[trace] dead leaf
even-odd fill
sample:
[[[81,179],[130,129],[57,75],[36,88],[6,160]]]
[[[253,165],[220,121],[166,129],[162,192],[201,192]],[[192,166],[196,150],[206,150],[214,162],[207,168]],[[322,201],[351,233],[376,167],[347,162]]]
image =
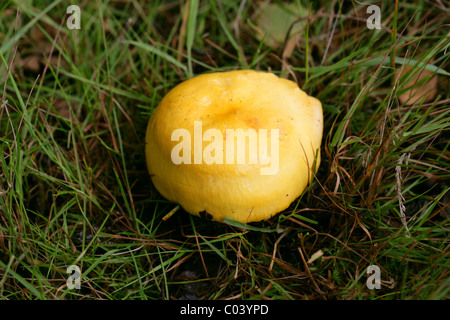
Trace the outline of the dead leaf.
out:
[[[322,256],[323,256],[324,252],[320,249],[318,251],[313,254],[307,262],[309,264],[313,263],[316,260]]]
[[[399,100],[401,104],[412,105],[419,103],[424,99],[424,103],[432,101],[436,96],[438,92],[438,79],[437,74],[433,74],[433,72],[424,69],[414,74],[407,75],[408,71],[412,70],[412,66],[404,66],[401,70],[397,72],[397,77],[401,71],[400,78],[401,88],[408,88],[408,90],[399,96]],[[406,84],[401,82],[401,77],[408,77],[409,80]]]
[[[26,70],[36,73],[40,71],[40,61],[41,57],[38,55],[30,55],[30,56],[22,60],[19,66]]]
[[[70,110],[69,106],[66,101],[67,100],[57,98],[54,103],[54,106],[55,108],[59,113],[62,117],[69,120],[70,118]]]
[[[308,15],[308,10],[304,8],[299,8],[296,3],[288,4],[267,3],[262,5],[261,10],[256,21],[256,26],[257,30],[256,36],[260,41],[264,39],[265,44],[273,48],[280,47],[284,42],[290,27],[293,23],[292,29],[290,32],[290,37],[294,37],[300,33],[307,21],[305,20],[298,22],[294,24],[295,21]],[[294,40],[292,44],[294,45],[298,41]]]
[[[283,51],[282,55],[282,59],[285,60],[289,59],[293,52],[297,44],[300,39],[300,34],[297,34],[288,40]]]

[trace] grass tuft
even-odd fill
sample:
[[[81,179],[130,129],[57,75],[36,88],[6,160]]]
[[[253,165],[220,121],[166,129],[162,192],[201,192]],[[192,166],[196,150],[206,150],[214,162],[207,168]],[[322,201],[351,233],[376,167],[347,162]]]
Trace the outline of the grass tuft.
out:
[[[261,34],[258,17],[262,12],[255,1],[189,1],[81,1],[81,29],[67,29],[66,5],[61,1],[5,1],[0,8],[0,299],[289,299],[449,299],[450,136],[449,53],[448,9],[442,2],[418,1],[413,4],[390,2],[381,3],[381,29],[368,29],[366,5],[358,1],[296,1],[297,27],[278,44],[268,46],[270,34]],[[189,215],[161,197],[152,186],[145,164],[144,139],[148,119],[164,95],[176,84],[197,74],[244,68],[269,71],[297,82],[302,89],[321,100],[324,110],[325,126],[319,170],[305,193],[283,212],[268,221],[246,225],[228,219],[223,225]],[[427,75],[416,84],[431,94],[402,102],[399,96],[411,91],[411,81],[423,74]],[[81,290],[67,288],[67,266],[76,264],[81,270]],[[369,289],[367,268],[377,264],[381,273],[381,289]],[[282,1],[270,1],[282,7]]]

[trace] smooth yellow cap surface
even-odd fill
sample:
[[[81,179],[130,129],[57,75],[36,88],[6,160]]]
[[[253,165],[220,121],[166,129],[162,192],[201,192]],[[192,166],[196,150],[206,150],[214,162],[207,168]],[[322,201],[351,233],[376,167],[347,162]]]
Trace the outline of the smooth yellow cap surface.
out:
[[[149,121],[146,136],[146,154],[147,166],[154,186],[166,199],[179,203],[187,212],[196,215],[206,211],[216,222],[228,217],[243,223],[266,220],[288,207],[305,189],[320,161],[320,147],[323,129],[323,115],[321,103],[301,90],[296,83],[278,77],[271,73],[248,70],[240,70],[199,75],[183,82],[171,90],[162,100]],[[244,141],[236,138],[238,132],[247,135]],[[265,150],[262,144],[265,140],[267,144]],[[238,158],[245,151],[244,158]]]

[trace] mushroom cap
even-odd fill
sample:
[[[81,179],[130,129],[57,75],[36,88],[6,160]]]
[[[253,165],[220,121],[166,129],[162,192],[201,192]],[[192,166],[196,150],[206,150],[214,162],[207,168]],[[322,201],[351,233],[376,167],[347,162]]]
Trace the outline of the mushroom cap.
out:
[[[168,92],[150,118],[146,134],[146,162],[153,184],[163,197],[179,204],[188,212],[195,215],[205,212],[211,215],[213,220],[221,222],[227,217],[243,223],[265,220],[286,209],[304,190],[320,164],[320,147],[323,129],[323,113],[320,101],[302,91],[297,84],[270,73],[248,70],[238,70],[205,74],[194,77],[181,83]],[[246,138],[238,143],[237,133],[239,128]],[[184,162],[174,161],[174,157],[183,158]],[[237,158],[245,152],[245,160]],[[184,135],[174,134],[181,131]]]

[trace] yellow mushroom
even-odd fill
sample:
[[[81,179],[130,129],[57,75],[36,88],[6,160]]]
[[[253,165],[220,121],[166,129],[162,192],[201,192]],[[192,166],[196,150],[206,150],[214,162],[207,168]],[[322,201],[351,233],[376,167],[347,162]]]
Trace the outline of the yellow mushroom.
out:
[[[166,199],[178,203],[188,212],[195,215],[205,212],[212,216],[213,220],[221,222],[227,217],[243,223],[265,220],[286,209],[304,190],[320,164],[320,147],[323,129],[323,115],[321,103],[301,90],[296,83],[278,77],[271,73],[248,70],[239,70],[205,74],[194,77],[179,84],[166,95],[155,110],[148,124],[146,136],[146,156],[147,166],[154,186]]]

